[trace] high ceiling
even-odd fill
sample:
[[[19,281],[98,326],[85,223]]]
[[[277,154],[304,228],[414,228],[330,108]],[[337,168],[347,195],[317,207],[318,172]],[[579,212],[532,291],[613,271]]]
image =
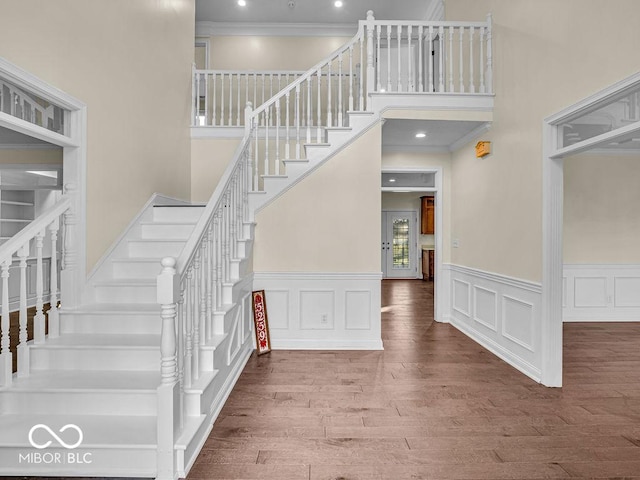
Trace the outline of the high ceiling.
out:
[[[342,24],[357,25],[358,21],[366,19],[366,12],[371,9],[377,19],[394,20],[402,19],[427,20],[430,3],[434,0],[343,0],[343,6],[339,8],[334,7],[334,0],[246,0],[246,6],[241,7],[237,4],[237,0],[196,0],[196,21],[201,22],[232,23],[332,24]]]

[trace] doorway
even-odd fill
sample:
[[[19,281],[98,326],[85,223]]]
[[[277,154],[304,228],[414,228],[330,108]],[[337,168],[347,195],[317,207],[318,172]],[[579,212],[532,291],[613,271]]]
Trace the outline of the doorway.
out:
[[[418,221],[416,211],[382,211],[382,256],[381,261],[383,278],[418,278],[418,267],[417,229]]]

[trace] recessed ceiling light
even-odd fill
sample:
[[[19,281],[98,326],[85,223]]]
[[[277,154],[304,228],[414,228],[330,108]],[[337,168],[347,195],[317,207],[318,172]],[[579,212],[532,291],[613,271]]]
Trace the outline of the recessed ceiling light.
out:
[[[397,182],[396,181],[396,179],[394,178],[390,178],[387,180],[391,183]]]
[[[418,133],[416,133],[415,136],[417,138],[424,138],[426,137],[426,133],[420,132]]]
[[[237,4],[242,7],[246,6],[246,0],[237,0]]]
[[[337,0],[334,2],[334,6],[337,8],[341,8],[343,6],[343,2],[341,0]]]

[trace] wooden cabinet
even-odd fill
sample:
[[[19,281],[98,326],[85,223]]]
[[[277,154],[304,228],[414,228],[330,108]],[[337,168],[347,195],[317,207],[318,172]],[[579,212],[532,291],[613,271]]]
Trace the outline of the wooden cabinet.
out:
[[[433,235],[435,232],[435,200],[434,196],[422,196],[421,199],[421,234],[425,235],[426,234]]]
[[[433,249],[422,249],[422,274],[424,280],[430,280],[434,278],[434,274],[435,270],[434,263],[435,257]]]

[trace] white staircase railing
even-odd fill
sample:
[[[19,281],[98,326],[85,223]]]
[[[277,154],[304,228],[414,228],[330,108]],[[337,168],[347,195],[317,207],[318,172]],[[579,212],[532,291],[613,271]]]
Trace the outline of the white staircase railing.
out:
[[[64,195],[55,205],[43,213],[0,247],[0,269],[2,281],[1,294],[2,307],[0,336],[0,386],[10,386],[12,382],[12,354],[10,350],[10,318],[9,295],[10,267],[16,257],[18,261],[19,277],[19,342],[17,346],[17,374],[21,377],[28,376],[30,371],[27,337],[27,260],[33,250],[36,261],[36,310],[33,330],[35,343],[44,343],[48,319],[48,336],[53,337],[59,336],[58,297],[58,268],[59,230],[64,221],[65,217],[71,215],[71,199]],[[43,268],[43,251],[47,249],[46,242],[50,247],[51,262],[50,267],[49,301],[50,307],[46,318],[43,311],[45,283]],[[70,233],[66,231],[61,243],[64,248]],[[61,260],[64,269],[65,257],[62,253]]]

